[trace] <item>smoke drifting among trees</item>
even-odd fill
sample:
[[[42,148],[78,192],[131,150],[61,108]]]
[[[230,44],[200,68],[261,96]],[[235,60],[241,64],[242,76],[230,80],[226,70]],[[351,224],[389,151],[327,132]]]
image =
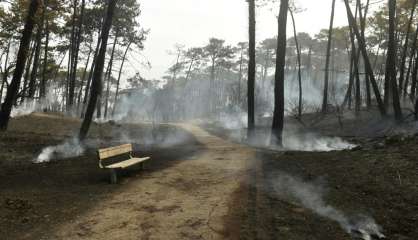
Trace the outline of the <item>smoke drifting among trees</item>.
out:
[[[330,27],[313,36],[297,31],[297,15],[302,9],[292,2],[286,7],[287,1],[269,3],[264,1],[249,4],[250,39],[256,39],[256,45],[243,42],[231,46],[221,39],[211,38],[205,46],[177,46],[171,53],[176,63],[167,70],[167,74],[162,80],[150,80],[142,78],[140,72],[128,78],[125,85],[123,74],[130,56],[129,52],[139,52],[143,47],[143,43],[148,32],[140,28],[140,4],[132,0],[117,1],[114,16],[105,15],[109,5],[82,1],[63,3],[57,0],[50,0],[31,10],[37,17],[34,23],[34,36],[24,52],[25,64],[19,63],[22,73],[9,83],[11,72],[19,73],[19,68],[15,68],[14,51],[18,49],[17,30],[25,23],[14,19],[24,19],[26,13],[18,10],[26,7],[24,2],[3,4],[1,18],[4,23],[2,40],[2,88],[0,95],[4,101],[2,115],[2,127],[7,128],[8,106],[24,104],[28,101],[44,101],[47,86],[55,86],[54,93],[60,97],[52,111],[63,111],[83,118],[96,112],[96,118],[112,119],[117,112],[123,112],[133,95],[142,98],[155,105],[142,104],[145,114],[140,118],[152,121],[175,121],[199,118],[217,119],[221,114],[248,112],[248,127],[261,122],[260,118],[273,116],[274,108],[283,103],[276,99],[283,95],[284,109],[275,110],[303,121],[303,114],[315,112],[320,108],[323,114],[354,109],[358,116],[362,109],[378,108],[383,116],[393,108],[397,121],[403,121],[402,108],[411,107],[415,101],[417,71],[415,62],[416,34],[413,28],[416,4],[404,1],[394,2],[377,8],[359,0],[351,6],[346,0],[348,27],[333,27],[335,1],[332,1]],[[267,5],[273,7],[282,6],[278,36],[267,39],[257,39],[253,33],[256,28],[256,20],[251,15],[256,9]],[[109,20],[113,23],[109,32],[110,43],[107,48],[100,47],[107,32],[104,27]],[[284,25],[292,24],[293,36],[288,38],[284,50],[282,38],[287,30]],[[396,26],[387,27],[386,17],[391,18],[395,14],[399,15]],[[281,62],[277,57],[278,50],[285,57],[283,66],[276,64]],[[273,91],[283,81],[284,90]],[[104,74],[97,86],[98,73]],[[94,101],[88,109],[89,97]],[[277,80],[283,71],[284,80]],[[99,69],[103,60],[103,72]],[[289,15],[292,21],[286,21]],[[27,29],[28,35],[33,29]],[[398,41],[393,40],[396,34]]]
[[[205,44],[190,46],[179,43],[173,46],[160,46],[173,61],[160,79],[145,79],[142,71],[160,63],[148,62],[142,54],[152,30],[143,27],[142,0],[9,0],[0,2],[0,157],[6,159],[25,158],[22,171],[20,163],[0,168],[0,176],[10,168],[14,178],[24,181],[25,190],[36,184],[43,191],[52,187],[54,205],[60,202],[59,188],[65,189],[65,204],[69,195],[88,196],[88,203],[104,201],[105,221],[112,221],[110,228],[143,230],[145,239],[151,237],[150,230],[171,225],[176,227],[156,233],[177,232],[184,238],[203,239],[231,236],[221,227],[243,212],[248,215],[237,226],[249,232],[246,239],[258,239],[259,219],[273,226],[263,234],[271,236],[280,230],[285,235],[292,229],[276,227],[276,221],[291,225],[293,221],[283,221],[270,215],[290,209],[290,216],[306,219],[328,221],[341,226],[342,233],[357,239],[410,239],[399,234],[416,234],[416,217],[411,209],[416,209],[416,159],[418,108],[418,41],[417,0],[357,1],[341,0],[321,1],[329,25],[315,34],[298,31],[301,23],[299,15],[305,8],[296,0],[249,0],[241,2],[248,14],[247,39],[232,43],[224,39],[209,36]],[[136,150],[122,150],[133,160],[137,147],[151,156],[151,170],[137,175],[128,173],[130,179],[141,178],[141,185],[127,179],[124,187],[115,192],[97,183],[104,177],[90,168],[97,165],[96,150],[116,142],[131,143]],[[49,215],[32,211],[34,205],[4,198],[4,204],[0,204],[0,236],[4,223],[28,230],[40,219],[47,218],[49,229]],[[273,25],[276,34],[264,39],[258,38],[257,11],[268,7],[278,14]],[[334,178],[334,186],[330,193],[339,196],[328,202],[321,184],[311,183],[318,175]],[[377,221],[356,211],[354,217],[347,210],[353,198],[366,208],[380,208],[372,214]],[[104,232],[92,228],[111,229],[99,221],[87,219],[93,226],[76,225],[85,232],[75,234],[81,237]],[[28,197],[27,191],[15,195],[16,185],[0,180],[0,189],[11,187],[5,194]],[[335,20],[339,2],[346,15],[346,26],[337,26]],[[99,167],[116,172],[130,166],[117,163],[103,165]],[[161,213],[164,221],[179,213],[173,224],[160,224],[156,216]],[[116,207],[125,203],[130,212],[115,216]],[[121,203],[115,204],[117,197],[105,198],[126,191],[136,192],[122,195]],[[83,175],[76,182],[60,176],[62,168],[66,176]],[[58,215],[73,211],[66,204],[64,211],[50,211]],[[131,221],[149,220],[150,213],[153,221],[131,225]],[[113,224],[127,215],[130,219],[118,225]],[[165,206],[173,195],[173,206]],[[389,229],[388,235],[376,222]],[[210,224],[219,216],[216,227]],[[63,217],[70,225],[74,219]],[[35,214],[30,217],[20,218],[25,214]],[[18,229],[13,234],[26,232]],[[77,220],[82,214],[72,216]]]

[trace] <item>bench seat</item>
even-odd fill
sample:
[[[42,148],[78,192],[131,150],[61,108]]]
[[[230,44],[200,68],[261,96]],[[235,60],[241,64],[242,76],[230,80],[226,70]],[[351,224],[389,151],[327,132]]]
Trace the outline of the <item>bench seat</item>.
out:
[[[142,170],[143,168],[144,162],[150,159],[150,157],[137,158],[133,157],[133,149],[132,144],[126,144],[117,146],[104,149],[100,149],[97,151],[98,155],[99,163],[99,167],[103,169],[108,169],[110,173],[110,179],[111,183],[117,183],[117,172],[118,170],[127,168],[136,164],[140,164]],[[115,163],[109,163],[109,165],[104,164],[104,162],[115,157],[119,157],[119,159],[123,157],[125,160],[119,161]]]
[[[133,158],[120,162],[116,163],[106,166],[105,167],[105,168],[110,169],[123,169],[139,163],[146,161],[150,159],[150,157],[145,157],[143,158]]]

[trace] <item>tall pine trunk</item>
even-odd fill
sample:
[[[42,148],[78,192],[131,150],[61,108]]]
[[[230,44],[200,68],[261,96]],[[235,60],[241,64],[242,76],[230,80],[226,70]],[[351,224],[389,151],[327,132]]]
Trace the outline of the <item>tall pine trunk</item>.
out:
[[[85,79],[87,74],[87,70],[90,62],[91,56],[91,54],[93,50],[90,42],[88,56],[86,61],[83,73],[81,80],[78,96],[77,103],[77,109],[79,112],[79,108],[81,103],[82,95]]]
[[[98,97],[101,93],[102,87],[102,77],[105,59],[108,38],[110,30],[112,23],[114,13],[116,6],[117,0],[109,0],[106,17],[104,23],[103,30],[101,36],[101,43],[100,50],[97,57],[96,65],[94,71],[89,102],[87,108],[80,130],[79,135],[79,140],[84,140],[88,133],[96,106]]]
[[[75,37],[75,45],[74,62],[72,68],[72,72],[73,72],[72,76],[72,80],[75,84],[76,80],[78,65],[80,48],[83,31],[84,16],[85,6],[85,0],[82,0],[81,7],[80,15],[78,21],[78,25],[77,29],[78,31],[76,36]],[[81,95],[82,88],[82,84],[80,84],[79,88],[80,88],[79,92]],[[77,100],[77,110],[79,106],[79,101]],[[79,95],[78,99],[80,99]]]
[[[13,104],[14,103],[19,89],[20,83],[23,73],[25,67],[25,63],[33,29],[35,23],[34,19],[39,6],[39,0],[32,0],[29,5],[29,9],[20,43],[19,49],[17,54],[16,65],[11,83],[8,87],[6,97],[4,102],[1,107],[0,116],[0,130],[7,130],[8,125]]]
[[[275,76],[274,99],[274,110],[273,117],[272,128],[271,145],[283,146],[283,138],[284,116],[284,86],[286,55],[286,49],[287,41],[286,37],[287,25],[287,17],[289,2],[289,0],[281,0],[280,9],[278,19],[278,27],[277,50],[276,63]]]
[[[399,87],[399,94],[402,94],[403,88],[404,87],[405,87],[405,93],[408,85],[404,86],[403,86],[405,80],[404,75],[405,77],[406,60],[408,51],[409,41],[410,32],[413,21],[415,11],[417,2],[417,0],[414,0],[412,5],[409,19],[406,33],[405,40],[403,47],[401,60],[400,67]],[[412,48],[416,48],[416,45],[413,45]],[[410,58],[413,58],[412,54]]]
[[[26,62],[26,67],[24,73],[23,80],[24,78],[21,94],[20,104],[24,102],[27,95],[28,87],[28,83],[30,75],[30,68],[32,64],[32,60],[34,56],[36,45],[35,41],[33,41],[32,47],[31,47],[29,59]]]
[[[76,71],[74,71],[74,67],[76,59],[75,60],[76,50],[76,18],[77,12],[78,0],[74,0],[73,7],[72,23],[72,28],[70,38],[70,52],[68,66],[68,88],[67,111],[71,109],[73,105],[74,101],[75,91]]]
[[[332,39],[333,28],[335,11],[335,4],[336,0],[332,0],[331,14],[330,23],[328,34],[328,39],[326,56],[325,71],[324,85],[323,96],[322,109],[322,113],[326,113],[327,112],[328,102],[328,97],[329,77],[329,69],[331,53]]]
[[[49,34],[50,36],[49,29],[49,23],[47,19],[45,22],[45,30],[46,34],[44,54],[44,62],[43,67],[42,76],[40,84],[40,99],[41,99],[45,98],[46,94],[46,88],[47,76],[46,76],[48,64],[48,57],[49,39]],[[45,3],[44,10],[45,12],[46,10],[46,5]]]
[[[105,103],[105,108],[104,117],[106,120],[108,113],[109,101],[110,93],[111,79],[113,67],[114,55],[117,43],[118,37],[118,31],[116,31],[114,42],[112,49],[111,56],[109,63],[109,69],[107,77],[107,85]]]
[[[412,73],[411,78],[412,83],[411,84],[411,100],[414,101],[416,97],[417,84],[418,78],[418,55],[417,53],[415,60],[415,62]]]
[[[407,93],[407,88],[408,84],[409,76],[414,70],[413,66],[413,62],[415,58],[415,55],[418,55],[417,52],[417,48],[416,48],[418,41],[418,24],[417,26],[414,37],[414,41],[411,47],[411,52],[408,67],[408,72],[406,78],[404,90],[404,97],[406,97]],[[415,98],[415,90],[413,86],[414,85],[415,87],[416,82],[412,74],[411,84],[411,88],[410,92],[411,94],[410,96],[412,100],[413,102]],[[414,94],[411,93],[413,92]]]
[[[386,109],[382,100],[379,88],[377,84],[376,80],[370,60],[368,56],[365,40],[361,35],[356,22],[352,13],[348,0],[344,0],[345,5],[347,10],[347,15],[349,22],[349,24],[353,30],[356,37],[358,41],[359,47],[363,56],[366,71],[370,78],[370,80],[376,99],[381,116],[386,116]]]
[[[129,50],[132,43],[132,41],[131,40],[126,48],[123,56],[121,65],[119,71],[116,87],[115,97],[114,104],[112,112],[112,116],[114,116],[116,109],[118,99],[120,84],[121,77],[123,69],[127,54]]]
[[[396,0],[388,0],[389,10],[389,17],[388,48],[386,68],[386,74],[387,74],[386,78],[390,83],[391,88],[392,92],[393,109],[394,109],[395,118],[398,122],[402,120],[402,114],[399,97],[396,76],[396,56],[397,46],[395,37],[395,33],[396,29],[395,30],[396,6]]]
[[[101,37],[102,27],[104,26],[101,26],[98,32],[98,37],[93,59],[90,69],[88,78],[87,79],[86,87],[85,89],[83,101],[83,105],[81,113],[81,117],[84,118],[85,109],[87,105],[90,89],[93,76],[94,70],[96,63],[97,56],[99,52],[101,44]]]
[[[297,53],[298,71],[298,76],[299,94],[298,113],[298,119],[301,120],[302,118],[302,106],[303,98],[302,100],[303,94],[302,84],[301,67],[301,53],[299,44],[297,36],[296,25],[294,16],[293,12],[290,7],[289,10],[291,17],[293,26],[293,30],[295,42],[296,49]]]
[[[248,94],[248,135],[247,133],[248,138],[251,138],[255,127],[255,88],[256,66],[256,50],[255,52],[256,44],[256,30],[255,7],[255,0],[248,0],[249,8],[249,54],[248,77],[248,88],[247,86]]]
[[[36,80],[38,72],[39,63],[40,59],[40,54],[42,42],[42,38],[43,26],[45,18],[45,11],[42,11],[41,20],[37,23],[38,27],[36,37],[36,42],[35,55],[34,57],[32,71],[30,76],[29,85],[29,91],[28,96],[33,99],[35,95],[36,89]]]
[[[1,105],[3,96],[4,86],[6,85],[8,77],[9,71],[8,66],[9,56],[10,50],[11,40],[9,40],[6,51],[6,58],[4,64],[4,68],[3,72],[2,81],[0,89],[0,107]]]

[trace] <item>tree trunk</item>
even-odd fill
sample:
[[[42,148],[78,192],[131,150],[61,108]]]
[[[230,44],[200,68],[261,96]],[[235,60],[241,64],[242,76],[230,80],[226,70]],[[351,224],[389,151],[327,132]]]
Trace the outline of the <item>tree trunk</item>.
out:
[[[26,21],[20,43],[19,49],[17,55],[16,65],[13,76],[12,80],[8,88],[5,100],[1,107],[0,116],[0,130],[5,130],[7,129],[11,111],[14,102],[19,88],[22,75],[25,67],[25,63],[27,56],[28,49],[30,44],[32,32],[34,25],[34,19],[39,6],[39,0],[32,0],[30,3],[29,9]]]
[[[249,139],[254,136],[252,135],[255,127],[255,88],[256,66],[256,49],[255,51],[256,45],[256,28],[255,5],[255,0],[248,0],[249,7],[249,55],[248,76],[248,80],[247,84],[248,84],[247,90],[248,98],[248,131],[247,136]]]
[[[354,39],[354,33],[353,35],[351,28],[350,31],[350,39],[352,39],[352,44],[351,42],[352,47],[350,55],[352,55],[350,57],[349,76],[349,82],[346,94],[344,101],[342,105],[342,108],[345,108],[346,105],[348,105],[348,109],[351,109],[352,103],[352,96],[354,81],[354,64],[356,53],[355,55],[356,48],[354,43],[353,45]]]
[[[359,69],[360,53],[359,51],[358,51],[354,53],[355,60],[354,63],[354,67],[355,85],[355,113],[357,117],[360,113],[362,101],[361,96],[361,86]],[[354,44],[354,38],[352,44]]]
[[[68,81],[68,97],[67,110],[71,110],[71,108],[73,105],[74,101],[75,89],[76,71],[74,72],[75,59],[76,51],[76,24],[75,19],[76,21],[77,10],[78,0],[74,0],[73,8],[72,25],[72,29],[70,39],[70,48],[69,63],[68,70],[69,68]]]
[[[186,76],[185,81],[188,82],[188,80],[191,74],[191,70],[193,66],[195,60],[196,59],[192,58],[190,63],[189,66]]]
[[[81,113],[81,117],[84,118],[84,114],[88,99],[89,95],[91,82],[93,77],[94,70],[96,63],[96,61],[100,46],[101,46],[101,36],[102,28],[101,26],[98,32],[98,37],[96,46],[92,63],[90,69],[84,94],[83,105]]]
[[[330,59],[331,51],[332,37],[334,18],[335,8],[335,4],[336,0],[332,0],[331,16],[330,21],[330,25],[328,35],[327,51],[326,55],[325,72],[324,86],[323,97],[322,109],[322,113],[326,113],[327,112],[328,102],[328,96],[329,76],[329,71]]]
[[[29,83],[29,91],[28,96],[33,99],[35,95],[36,89],[36,81],[38,70],[39,63],[40,59],[40,54],[42,38],[43,26],[45,18],[45,13],[46,12],[42,11],[41,21],[37,24],[38,26],[36,38],[36,44],[35,53],[32,70]]]
[[[281,0],[280,9],[278,20],[278,38],[277,51],[276,64],[275,77],[274,100],[274,111],[273,116],[272,129],[271,144],[281,146],[283,145],[283,138],[284,116],[284,87],[285,67],[286,47],[287,41],[286,37],[287,25],[287,14],[288,10],[289,0]]]
[[[81,80],[78,96],[77,103],[77,109],[79,112],[79,108],[81,103],[82,94],[85,80],[87,73],[87,69],[90,62],[91,54],[93,50],[91,44],[91,42],[89,46],[89,51],[88,55],[84,69],[83,74]]]
[[[401,94],[403,89],[403,84],[405,80],[404,77],[405,72],[406,58],[407,56],[410,32],[413,21],[415,11],[417,2],[417,0],[414,0],[413,3],[410,14],[410,18],[409,18],[405,40],[403,48],[402,53],[400,68],[399,87],[399,94]],[[416,45],[413,45],[412,48],[416,48]],[[408,86],[405,86],[405,91],[407,87]],[[410,57],[413,58],[413,56]]]
[[[407,88],[410,75],[413,70],[413,62],[415,58],[417,48],[416,48],[418,40],[418,24],[417,26],[414,37],[414,41],[411,47],[411,52],[408,66],[408,70],[405,83],[404,92],[404,97],[408,96],[407,95]],[[414,78],[412,78],[411,81],[411,90],[410,90],[412,102],[415,98],[415,90],[412,89],[412,84],[414,84]],[[412,91],[414,91],[414,96],[412,96]]]
[[[120,82],[123,69],[127,54],[129,50],[132,43],[133,42],[129,42],[129,43],[125,51],[123,56],[121,65],[118,76],[117,82],[115,95],[114,106],[112,112],[112,116],[114,116],[116,108],[119,92]]]
[[[393,107],[396,121],[402,121],[402,114],[399,97],[396,76],[396,58],[397,46],[395,36],[396,26],[395,28],[396,6],[396,0],[388,0],[389,10],[389,37],[387,59],[386,68],[387,68],[386,72],[387,74],[386,78],[390,83],[393,99]]]
[[[118,35],[119,34],[117,30],[116,33],[113,46],[112,48],[111,57],[109,63],[109,70],[107,78],[107,85],[105,103],[105,107],[104,118],[106,119],[108,114],[109,100],[110,90],[112,71],[113,67],[114,53],[116,48]]]
[[[289,10],[291,17],[293,26],[293,30],[296,48],[297,53],[298,71],[298,75],[299,95],[298,113],[298,117],[300,121],[302,118],[302,101],[303,101],[302,97],[303,92],[302,85],[301,66],[301,55],[299,43],[297,37],[296,25],[293,13],[293,12],[290,7]]]
[[[411,87],[411,100],[414,101],[416,96],[416,92],[418,77],[418,53],[415,60],[415,63],[411,77],[411,82],[412,80]]]
[[[101,119],[102,117],[102,99],[104,84],[102,84],[102,88],[99,95],[98,95],[96,111],[96,117],[97,119]],[[109,73],[110,63],[109,63],[104,74],[104,81],[106,81],[108,73]]]
[[[88,133],[91,123],[97,102],[97,96],[101,93],[102,87],[102,76],[105,59],[106,50],[109,33],[112,25],[112,21],[117,0],[109,0],[108,7],[103,29],[101,36],[101,44],[99,53],[97,57],[96,66],[94,70],[93,81],[92,80],[91,92],[89,101],[83,122],[82,123],[79,134],[79,139],[84,140]]]
[[[348,0],[344,0],[344,2],[346,6],[349,23],[354,32],[356,36],[358,41],[359,47],[363,56],[364,64],[365,64],[366,72],[368,72],[370,79],[374,92],[380,113],[382,116],[386,116],[386,109],[385,109],[383,101],[382,101],[380,92],[374,74],[368,55],[365,40],[361,35],[356,22],[355,21],[351,9],[349,5]]]
[[[357,0],[357,5],[359,16],[361,27],[361,35],[363,39],[365,39],[365,35],[366,23],[369,6],[370,0],[367,0],[366,5],[364,8],[364,13],[363,15],[362,9],[361,0]],[[370,83],[370,79],[368,74],[366,70],[365,76],[364,79],[366,87],[366,104],[367,108],[371,108],[371,102]],[[360,98],[359,109],[361,108],[361,93],[359,97]],[[360,50],[359,48],[357,55],[359,59],[360,54]],[[360,90],[361,89],[360,84],[360,79],[358,82],[359,85],[358,89]],[[357,66],[358,72],[359,75],[359,66]],[[359,63],[357,60],[357,65],[359,65]]]
[[[78,22],[78,28],[77,26],[78,31],[75,37],[75,43],[74,58],[74,62],[72,68],[72,79],[71,81],[75,83],[77,74],[79,50],[80,50],[81,39],[83,31],[84,16],[85,4],[85,0],[82,0],[80,14]],[[73,105],[74,104],[74,100],[72,100],[71,105]],[[82,89],[82,86],[80,86],[80,89]],[[79,90],[79,93],[81,93],[81,90]],[[78,109],[78,105],[77,103],[77,107]],[[74,87],[75,89],[75,84]]]
[[[3,95],[4,87],[7,83],[8,75],[9,71],[8,67],[8,63],[10,50],[11,40],[9,40],[6,51],[6,58],[4,64],[4,70],[3,75],[2,82],[0,90],[0,106],[1,106]]]
[[[238,103],[240,107],[241,105],[241,84],[243,76],[243,53],[244,49],[241,49],[241,54],[240,58],[239,71],[238,88],[238,96],[237,103]]]
[[[36,45],[35,41],[32,45],[29,58],[26,63],[26,67],[24,73],[25,73],[23,79],[24,77],[23,87],[21,88],[23,88],[21,92],[21,98],[20,103],[23,103],[25,100],[27,94],[28,83],[30,75],[31,70],[30,68],[32,64],[32,60],[34,56]]]
[[[42,76],[40,86],[40,99],[41,99],[45,98],[46,94],[46,84],[47,80],[46,77],[48,62],[48,56],[49,38],[49,24],[47,19],[45,22],[45,28],[46,36],[44,54],[44,60]],[[46,6],[45,4],[44,11],[46,11]]]

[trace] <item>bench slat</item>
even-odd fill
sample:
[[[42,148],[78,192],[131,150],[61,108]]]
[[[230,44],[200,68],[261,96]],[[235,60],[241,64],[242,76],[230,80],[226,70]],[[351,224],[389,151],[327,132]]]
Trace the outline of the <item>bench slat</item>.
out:
[[[125,144],[115,147],[114,147],[103,149],[99,149],[98,152],[99,158],[100,160],[109,158],[123,154],[132,152],[133,148],[132,149],[132,144]]]
[[[120,168],[123,169],[128,167],[145,161],[150,159],[150,157],[146,157],[142,158],[132,158],[128,160],[116,163],[106,166],[105,167],[105,168],[112,169]]]

